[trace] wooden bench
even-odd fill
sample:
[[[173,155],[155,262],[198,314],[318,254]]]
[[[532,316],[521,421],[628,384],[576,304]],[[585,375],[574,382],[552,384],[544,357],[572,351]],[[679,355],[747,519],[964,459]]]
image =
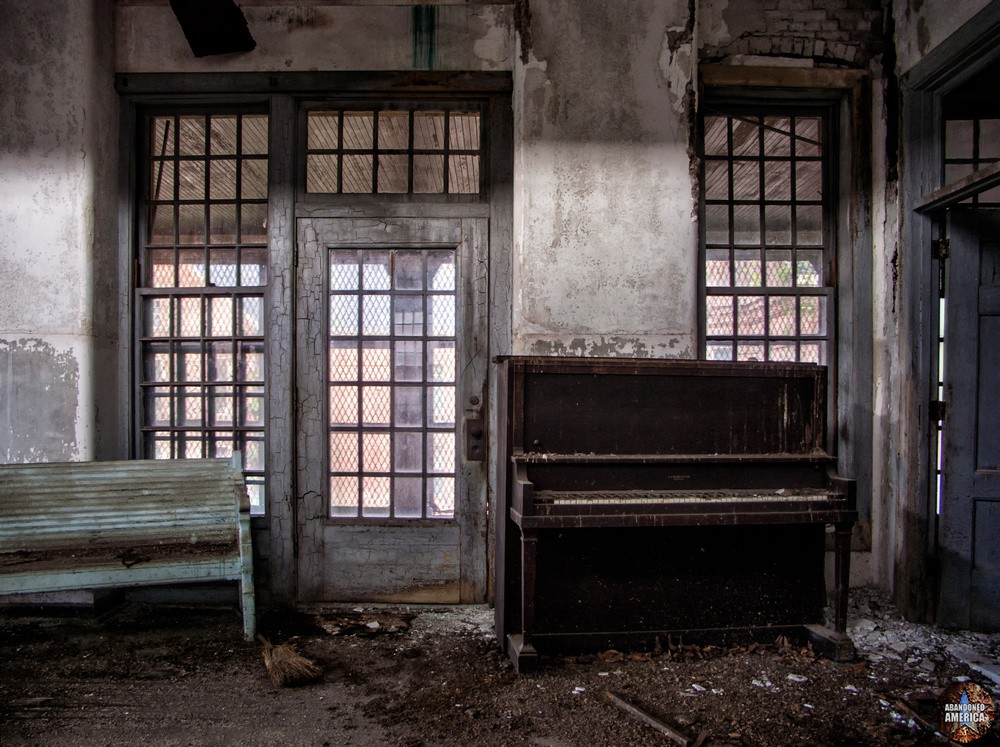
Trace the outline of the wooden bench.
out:
[[[231,459],[121,461],[0,465],[0,595],[228,581],[239,582],[245,637],[250,641],[255,633],[255,606],[248,502],[239,452]]]

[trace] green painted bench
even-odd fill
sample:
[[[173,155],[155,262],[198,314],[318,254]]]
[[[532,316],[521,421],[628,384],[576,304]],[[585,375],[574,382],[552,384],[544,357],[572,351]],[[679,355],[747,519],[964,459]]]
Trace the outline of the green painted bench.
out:
[[[245,637],[250,641],[255,635],[255,605],[248,501],[239,452],[232,459],[148,460],[0,465],[0,595],[229,581],[239,582]]]

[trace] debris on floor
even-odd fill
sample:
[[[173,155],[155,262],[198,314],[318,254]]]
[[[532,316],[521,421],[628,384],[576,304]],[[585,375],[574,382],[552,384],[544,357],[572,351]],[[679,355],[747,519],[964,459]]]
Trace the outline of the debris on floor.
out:
[[[1000,636],[945,630],[903,621],[879,590],[854,590],[848,625],[858,649],[858,661],[843,665],[815,655],[803,642],[785,638],[740,646],[703,646],[673,637],[646,651],[606,651],[600,654],[545,658],[535,675],[518,676],[492,634],[492,609],[485,606],[331,606],[306,612],[278,611],[261,620],[261,630],[276,644],[288,644],[325,673],[314,685],[276,689],[260,664],[260,647],[242,642],[239,619],[231,610],[123,606],[92,616],[0,615],[0,741],[4,747],[159,744],[296,744],[337,747],[511,745],[641,747],[671,744],[663,734],[608,705],[608,690],[682,735],[691,747],[809,747],[881,745],[919,747],[943,745],[941,694],[957,682],[977,683],[995,695],[999,686],[968,662],[998,663]],[[975,747],[1000,746],[995,727]]]

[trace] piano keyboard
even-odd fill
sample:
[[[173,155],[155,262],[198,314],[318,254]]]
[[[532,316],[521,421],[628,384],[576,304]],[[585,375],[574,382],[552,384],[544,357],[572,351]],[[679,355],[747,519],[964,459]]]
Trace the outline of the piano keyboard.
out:
[[[684,491],[642,490],[612,491],[539,491],[534,494],[535,504],[552,505],[618,505],[708,503],[800,502],[835,499],[841,496],[826,489],[811,489],[797,488],[793,490],[726,490]]]

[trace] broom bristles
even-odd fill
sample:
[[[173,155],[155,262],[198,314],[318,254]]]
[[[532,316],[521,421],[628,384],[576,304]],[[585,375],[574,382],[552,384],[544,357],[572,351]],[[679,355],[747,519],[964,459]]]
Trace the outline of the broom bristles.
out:
[[[263,646],[263,657],[270,679],[275,686],[282,687],[290,687],[314,683],[322,676],[323,670],[313,661],[299,654],[291,644],[281,644],[275,647],[266,639],[260,636]]]

